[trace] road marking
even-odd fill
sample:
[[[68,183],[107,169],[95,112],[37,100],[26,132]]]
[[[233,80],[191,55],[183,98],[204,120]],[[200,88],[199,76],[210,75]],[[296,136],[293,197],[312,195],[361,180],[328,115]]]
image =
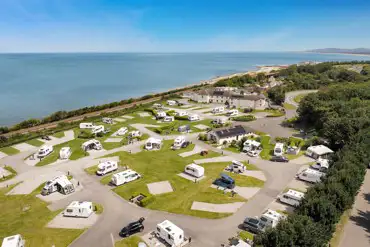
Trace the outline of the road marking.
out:
[[[112,242],[112,246],[115,247],[115,243],[114,238],[112,233],[110,234]]]

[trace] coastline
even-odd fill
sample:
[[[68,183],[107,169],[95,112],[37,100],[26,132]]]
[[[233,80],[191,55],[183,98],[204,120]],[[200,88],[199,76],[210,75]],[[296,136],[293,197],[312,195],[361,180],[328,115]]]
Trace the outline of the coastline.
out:
[[[370,56],[370,54],[366,54],[350,53],[338,53],[322,52],[316,52],[304,51],[303,53],[321,54],[326,54],[337,55],[341,55],[356,56]]]

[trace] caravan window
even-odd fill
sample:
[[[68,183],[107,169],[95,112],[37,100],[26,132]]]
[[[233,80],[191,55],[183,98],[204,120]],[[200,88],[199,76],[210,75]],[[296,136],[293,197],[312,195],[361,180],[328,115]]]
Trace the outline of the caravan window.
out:
[[[67,209],[66,212],[71,213],[74,211],[71,209]]]
[[[157,231],[160,232],[161,232],[159,227],[157,227]]]
[[[169,234],[168,233],[168,238],[173,240],[173,237]]]

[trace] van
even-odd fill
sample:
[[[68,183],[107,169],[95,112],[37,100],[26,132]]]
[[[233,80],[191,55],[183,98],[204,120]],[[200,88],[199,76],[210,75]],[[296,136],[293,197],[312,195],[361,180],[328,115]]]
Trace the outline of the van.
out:
[[[302,200],[304,196],[304,194],[305,193],[290,189],[288,191],[283,194],[278,198],[280,202],[287,204],[291,206],[296,207],[299,205]]]
[[[185,167],[185,171],[184,172],[188,174],[197,178],[200,178],[204,176],[204,167],[200,166],[196,164],[192,163],[193,164],[190,164]]]
[[[71,157],[72,152],[70,147],[65,147],[61,148],[59,155],[60,157],[60,159],[69,159],[70,155]]]
[[[42,146],[39,150],[37,154],[37,157],[41,159],[47,156],[53,152],[53,146],[43,145],[45,146]]]
[[[92,123],[80,123],[79,125],[80,129],[92,129],[94,126],[94,124]]]
[[[325,174],[319,171],[308,168],[308,169],[303,170],[302,172],[297,175],[297,177],[301,180],[306,181],[312,183],[317,183],[321,181],[321,177]]]
[[[116,171],[118,168],[118,162],[114,161],[106,161],[99,164],[98,163],[98,168],[96,172],[96,174],[101,176],[113,171]]]
[[[284,144],[282,143],[276,143],[274,149],[274,156],[282,156],[284,152]]]
[[[16,234],[18,235],[15,235],[7,237],[4,238],[2,243],[1,247],[23,247],[25,246],[25,242],[20,234]]]
[[[118,186],[141,178],[141,175],[140,175],[136,172],[130,169],[128,169],[128,170],[114,174],[113,175],[111,179],[111,183],[116,186]]]
[[[93,212],[93,207],[92,202],[82,201],[84,202],[74,201],[73,202],[69,204],[63,213],[63,216],[68,217],[75,217],[88,218]]]

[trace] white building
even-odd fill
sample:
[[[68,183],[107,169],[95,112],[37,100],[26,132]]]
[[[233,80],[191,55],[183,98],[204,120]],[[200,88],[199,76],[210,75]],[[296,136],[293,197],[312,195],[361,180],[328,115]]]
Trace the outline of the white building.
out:
[[[247,136],[254,135],[252,131],[247,129],[240,125],[238,125],[233,127],[227,128],[218,129],[210,131],[207,136],[208,140],[210,140],[220,145],[224,143],[225,141],[228,143],[232,142],[233,140],[238,141],[242,140],[242,138]]]
[[[74,201],[68,205],[63,213],[63,216],[70,217],[77,217],[88,218],[93,212],[93,207],[92,202],[85,201],[81,202],[77,201]]]
[[[312,146],[308,147],[306,151],[306,155],[315,159],[322,158],[327,158],[329,154],[333,153],[335,151],[333,151],[329,148],[323,145],[319,145],[315,146]]]
[[[1,247],[23,247],[25,246],[25,242],[20,234],[16,234],[18,235],[15,235],[7,237],[4,238],[2,243]]]
[[[171,222],[167,220],[166,220],[161,223],[157,225],[155,233],[158,238],[162,239],[168,244],[171,246],[175,247],[180,246],[185,241],[184,232],[183,230],[175,225]]]

